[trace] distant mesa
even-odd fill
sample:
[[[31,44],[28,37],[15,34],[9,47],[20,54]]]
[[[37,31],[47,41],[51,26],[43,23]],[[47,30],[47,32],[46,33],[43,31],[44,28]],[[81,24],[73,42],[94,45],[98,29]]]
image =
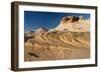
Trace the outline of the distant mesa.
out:
[[[30,33],[34,33],[36,31],[31,30]]]

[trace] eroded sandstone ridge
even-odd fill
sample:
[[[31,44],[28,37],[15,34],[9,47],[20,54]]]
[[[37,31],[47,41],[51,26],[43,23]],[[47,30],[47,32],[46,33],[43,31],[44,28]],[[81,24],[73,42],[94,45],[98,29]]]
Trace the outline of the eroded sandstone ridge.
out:
[[[66,16],[62,18],[58,26],[52,29],[46,30],[47,29],[40,27],[42,28],[37,29],[36,31],[26,32],[25,35],[25,42],[24,49],[25,47],[24,56],[24,60],[27,61],[37,61],[52,60],[73,59],[81,59],[90,58],[90,33],[89,29],[90,21],[89,19],[85,20],[82,16],[76,17],[78,16]]]

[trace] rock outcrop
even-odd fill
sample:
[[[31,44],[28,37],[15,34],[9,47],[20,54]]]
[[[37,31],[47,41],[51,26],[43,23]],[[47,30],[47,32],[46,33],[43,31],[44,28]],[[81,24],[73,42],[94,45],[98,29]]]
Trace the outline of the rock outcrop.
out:
[[[68,16],[66,17],[67,16],[63,17],[61,21],[60,20],[60,24],[55,28],[51,30],[53,31],[46,30],[42,28],[40,28],[35,31],[30,33],[26,33],[25,36],[25,40],[27,39],[27,41],[25,41],[25,45],[24,44],[25,50],[24,58],[25,56],[25,61],[36,61],[53,60],[57,60],[78,59],[83,59],[90,58],[90,39],[89,24],[90,26],[89,20],[84,20],[84,18],[75,16]],[[30,38],[27,38],[28,37],[30,36]],[[83,26],[84,24],[84,28]]]

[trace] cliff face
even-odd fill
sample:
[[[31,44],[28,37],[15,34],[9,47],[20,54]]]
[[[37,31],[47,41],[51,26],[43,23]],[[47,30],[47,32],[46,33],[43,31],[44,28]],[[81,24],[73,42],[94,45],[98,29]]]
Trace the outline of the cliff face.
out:
[[[25,46],[24,44],[25,50],[25,61],[35,61],[52,60],[56,60],[67,59],[65,60],[70,59],[79,59],[90,58],[90,34],[89,29],[85,28],[84,26],[84,29],[88,29],[86,31],[83,31],[83,26],[82,28],[78,28],[81,27],[78,25],[82,25],[77,23],[83,22],[82,23],[84,22],[84,25],[89,25],[89,22],[85,20],[81,17],[70,16],[68,17],[63,17],[60,23],[56,28],[52,29],[52,31],[48,32],[50,31],[44,31],[43,29],[39,30],[39,34],[36,34],[37,31],[30,33],[31,37],[32,38],[28,38],[27,41],[25,41]],[[79,26],[79,27],[76,28],[76,25]],[[27,36],[25,36],[25,38],[26,40]],[[73,28],[72,26],[73,24]],[[69,27],[70,25],[70,29]],[[27,33],[25,34],[27,35]],[[34,37],[33,35],[34,33]]]
[[[85,19],[81,16],[78,17],[74,16],[66,16],[65,17],[64,16],[60,22],[60,24],[53,30],[58,30],[63,31],[64,30],[68,30],[72,32],[89,32],[90,28],[90,20],[89,19]]]

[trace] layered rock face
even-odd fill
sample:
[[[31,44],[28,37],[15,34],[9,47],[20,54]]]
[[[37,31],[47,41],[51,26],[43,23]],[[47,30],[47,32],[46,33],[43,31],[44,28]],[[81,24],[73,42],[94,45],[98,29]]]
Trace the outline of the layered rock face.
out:
[[[63,31],[64,29],[67,30],[71,31],[72,32],[89,32],[90,30],[90,20],[89,19],[85,19],[81,16],[77,17],[78,16],[66,16],[65,17],[64,16],[60,22],[60,23],[55,29],[55,30],[59,30]]]
[[[34,32],[29,33],[25,33],[25,39],[28,39],[25,42],[24,48],[25,46],[24,56],[24,60],[27,61],[37,61],[54,60],[66,60],[71,59],[69,60],[76,59],[83,59],[90,58],[90,39],[89,24],[90,26],[89,20],[85,20],[80,16],[81,17],[71,16],[66,16],[62,18],[59,25],[55,28],[47,31],[42,28],[40,29],[38,29]],[[30,34],[30,38],[26,38],[29,37],[28,34],[29,36]]]

